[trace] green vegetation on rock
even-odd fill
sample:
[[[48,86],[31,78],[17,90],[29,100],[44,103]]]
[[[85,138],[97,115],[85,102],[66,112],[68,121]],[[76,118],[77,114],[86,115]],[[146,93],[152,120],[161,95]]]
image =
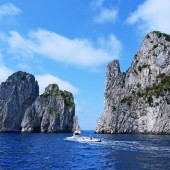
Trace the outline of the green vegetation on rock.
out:
[[[147,99],[148,104],[149,102],[149,106],[151,106],[153,102],[153,100],[152,96],[148,96]]]
[[[158,47],[158,44],[157,44],[153,46],[153,50],[154,49]]]
[[[158,37],[159,38],[162,36],[164,36],[166,41],[170,42],[170,36],[168,34],[162,33],[158,31],[154,31],[154,32]]]
[[[74,104],[71,93],[61,91],[61,95],[64,101],[69,108],[71,108],[75,105]]]
[[[163,33],[163,37],[164,36],[166,41],[170,42],[170,36],[167,34]]]
[[[160,33],[162,32],[156,31],[152,32],[155,33],[158,37],[159,38],[160,38],[162,34]]]
[[[61,97],[65,100],[71,97],[70,93],[66,92],[60,91]]]
[[[153,96],[156,96],[158,98],[160,96],[164,96],[164,92],[167,92],[167,90],[170,94],[170,76],[166,75],[163,73],[164,74],[160,74],[157,78],[161,78],[161,80],[159,84],[155,84],[155,83],[150,87],[146,87],[146,89],[142,92],[138,91],[137,93],[133,91],[132,90],[132,94],[136,96],[138,98],[139,98],[143,97],[149,104],[149,106],[151,106],[153,102]],[[132,97],[133,96],[127,96],[123,98],[120,102],[121,104],[125,103],[129,105],[129,106],[131,105]],[[170,100],[167,98],[165,98],[168,105],[169,103],[170,105]],[[158,105],[157,103],[156,105]]]
[[[117,109],[116,108],[114,105],[112,108],[112,112],[113,112]]]
[[[125,97],[119,102],[123,104],[123,103],[127,103],[130,107],[131,104],[132,98],[131,96],[127,96]]]
[[[49,91],[49,92],[41,94],[40,96],[44,98],[48,98],[50,96],[55,96],[60,95],[60,92],[58,91]]]
[[[50,115],[53,116],[57,115],[57,111],[52,107],[50,107],[49,110]]]
[[[64,92],[60,90],[56,90],[58,91],[49,91],[40,95],[40,96],[44,98],[48,98],[50,96],[59,96],[60,95],[63,99],[64,100],[65,100],[71,96],[70,94],[72,93],[68,94],[68,92]]]
[[[68,104],[67,102],[67,106],[70,108],[71,108],[75,105],[74,104],[73,102],[69,102]]]
[[[141,65],[143,66],[138,66],[138,69],[141,73],[142,69],[149,68],[150,68],[150,65],[146,64]]]
[[[148,35],[145,37],[148,39],[151,37]]]
[[[70,108],[72,108],[74,106],[74,102],[72,98],[72,94],[68,92],[60,90],[56,90],[58,91],[49,91],[45,93],[44,93],[41,95],[40,96],[45,99],[46,99],[51,96],[61,96],[63,99],[66,105]]]
[[[27,80],[26,75],[23,75],[21,79],[23,80],[21,81],[23,81]]]
[[[160,96],[164,96],[164,91],[169,91],[170,93],[170,76],[168,76],[163,73],[164,74],[161,74],[157,77],[160,78],[161,78],[161,80],[159,84],[155,84],[155,83],[151,86],[153,87],[147,87],[143,93],[139,92],[138,91],[137,95],[139,98],[142,97],[146,98],[150,106],[152,104],[153,100],[153,96],[159,97]],[[168,99],[168,101],[167,104],[169,101]]]

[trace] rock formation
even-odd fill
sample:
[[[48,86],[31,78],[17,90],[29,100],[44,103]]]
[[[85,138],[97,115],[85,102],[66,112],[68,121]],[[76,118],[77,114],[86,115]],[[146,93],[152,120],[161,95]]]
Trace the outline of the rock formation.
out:
[[[8,78],[6,82],[3,82],[0,86],[0,131],[20,131],[21,129],[21,124],[25,111],[35,100],[38,97],[39,93],[39,89],[38,84],[33,75],[23,72],[20,71],[15,73]]]
[[[73,95],[70,92],[64,91],[59,90],[59,88],[57,84],[50,84],[45,90],[45,92],[37,98],[33,104],[26,110],[22,123],[22,131],[25,132],[30,132],[34,131],[43,132],[72,132],[77,125],[77,120],[75,116],[75,107]]]
[[[74,116],[73,119],[73,131],[72,129],[73,133],[75,131],[81,131],[81,130],[80,126],[78,122],[78,116]]]
[[[118,60],[116,60],[107,65],[106,75],[105,94],[104,92],[105,99],[104,103],[105,105],[104,112],[97,122],[96,133],[143,133],[166,134],[170,134],[170,35],[169,35],[155,31],[148,34],[145,38],[139,50],[135,56],[129,69],[125,73],[121,73]]]
[[[75,107],[73,95],[69,92],[59,90],[58,84],[51,84],[46,88],[44,93],[38,97],[39,93],[39,88],[38,84],[33,75],[20,71],[15,73],[8,78],[6,82],[3,82],[0,86],[0,132],[13,131],[17,131],[30,132],[34,131],[41,132],[71,132],[75,130],[79,130],[80,128],[77,116],[75,116]]]

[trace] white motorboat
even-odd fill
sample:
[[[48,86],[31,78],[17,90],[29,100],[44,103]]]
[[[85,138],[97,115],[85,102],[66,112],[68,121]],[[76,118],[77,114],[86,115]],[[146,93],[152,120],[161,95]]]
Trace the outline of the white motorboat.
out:
[[[90,136],[89,137],[87,136],[81,136],[81,132],[79,131],[75,131],[72,137],[67,137],[66,139],[68,140],[80,142],[99,142],[103,141],[99,138],[94,138]]]
[[[83,139],[83,141],[88,142],[100,142],[103,141],[99,138],[87,137],[82,137]]]

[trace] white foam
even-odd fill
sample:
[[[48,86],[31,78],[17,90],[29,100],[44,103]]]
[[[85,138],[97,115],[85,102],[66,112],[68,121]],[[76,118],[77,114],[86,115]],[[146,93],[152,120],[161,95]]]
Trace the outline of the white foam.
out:
[[[106,146],[111,148],[115,150],[124,150],[133,151],[148,152],[152,153],[156,151],[163,151],[170,152],[170,148],[169,148],[162,146],[158,146],[149,142],[143,141],[117,141],[112,140],[102,139],[102,142],[92,142],[83,140],[83,136],[79,137],[75,137],[74,136],[70,137],[67,137],[65,140],[77,142],[82,143],[87,143],[91,145]]]

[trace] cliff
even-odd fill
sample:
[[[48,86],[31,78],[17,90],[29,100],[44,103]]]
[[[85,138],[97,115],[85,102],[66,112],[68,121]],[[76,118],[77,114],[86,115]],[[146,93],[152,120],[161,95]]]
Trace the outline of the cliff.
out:
[[[23,72],[20,71],[15,73],[8,78],[6,82],[3,82],[0,86],[0,131],[20,131],[21,129],[21,124],[25,111],[35,100],[38,97],[39,93],[39,89],[38,84],[33,75]]]
[[[148,34],[144,39],[142,43],[141,47],[135,56],[129,69],[124,74],[120,70],[119,61],[115,60],[108,65],[106,71],[106,80],[104,98],[104,112],[98,121],[95,132],[98,133],[142,133],[165,134],[170,134],[170,35],[165,34],[160,32],[155,31]]]
[[[30,132],[34,131],[43,132],[72,132],[73,130],[77,128],[78,124],[77,118],[75,116],[75,108],[74,99],[72,94],[66,91],[63,91],[59,90],[59,88],[57,84],[50,84],[45,90],[45,92],[37,98],[33,104],[26,110],[22,123],[22,131],[25,132]]]

